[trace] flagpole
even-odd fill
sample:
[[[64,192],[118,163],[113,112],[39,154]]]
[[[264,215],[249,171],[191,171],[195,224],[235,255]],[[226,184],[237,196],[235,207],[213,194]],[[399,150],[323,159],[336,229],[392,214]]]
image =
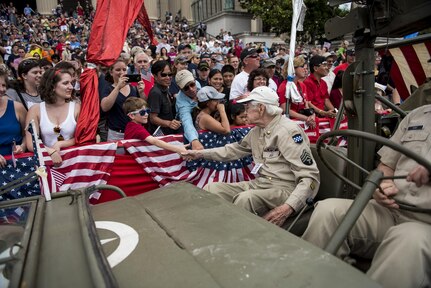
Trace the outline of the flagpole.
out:
[[[293,10],[292,18],[290,39],[289,52],[287,75],[286,91],[285,94],[287,100],[286,107],[286,116],[289,117],[289,104],[291,96],[293,90],[297,90],[293,82],[295,77],[294,68],[293,62],[295,55],[296,35],[297,31],[302,31],[302,21],[304,20],[306,7],[303,3],[303,0],[292,0],[292,12]],[[299,19],[301,22],[300,24]]]
[[[40,140],[38,136],[35,123],[33,119],[30,121],[29,128],[29,132],[31,133],[32,137],[34,152],[37,161],[35,161],[39,164],[35,173],[40,177],[42,184],[41,191],[43,191],[44,196],[47,202],[51,200],[51,194],[48,183],[47,178],[47,174],[42,152],[40,148],[41,141]]]

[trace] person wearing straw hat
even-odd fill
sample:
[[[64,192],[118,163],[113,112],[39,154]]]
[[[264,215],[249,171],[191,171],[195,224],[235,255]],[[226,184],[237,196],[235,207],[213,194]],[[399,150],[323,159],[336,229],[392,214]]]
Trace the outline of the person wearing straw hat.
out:
[[[277,225],[281,226],[288,217],[297,212],[304,206],[307,198],[315,196],[318,190],[320,181],[319,172],[310,150],[308,137],[304,133],[302,129],[289,119],[282,116],[282,111],[278,104],[278,94],[266,85],[253,89],[247,98],[236,101],[240,103],[246,103],[247,118],[250,124],[256,125],[240,142],[232,143],[222,147],[203,150],[191,150],[181,154],[187,161],[201,158],[218,161],[231,161],[252,155],[254,162],[254,166],[251,173],[255,175],[255,180],[232,183],[213,182],[206,185],[204,189]]]

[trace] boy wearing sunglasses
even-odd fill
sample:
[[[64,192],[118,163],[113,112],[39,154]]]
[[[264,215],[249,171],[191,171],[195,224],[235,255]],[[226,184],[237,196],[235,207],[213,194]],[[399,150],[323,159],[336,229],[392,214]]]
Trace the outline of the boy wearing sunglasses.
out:
[[[167,150],[181,154],[182,152],[186,152],[185,146],[181,145],[174,145],[164,142],[164,141],[150,135],[143,125],[147,123],[150,111],[147,107],[147,103],[144,99],[135,97],[131,97],[126,100],[123,105],[123,110],[130,119],[125,128],[124,139],[136,139],[143,140],[151,144]]]

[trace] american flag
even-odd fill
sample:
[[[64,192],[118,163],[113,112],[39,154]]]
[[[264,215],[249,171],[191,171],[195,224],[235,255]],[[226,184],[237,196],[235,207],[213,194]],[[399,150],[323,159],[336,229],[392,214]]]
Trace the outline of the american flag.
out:
[[[65,191],[69,189],[77,189],[93,185],[106,184],[111,172],[117,148],[117,143],[103,143],[69,148],[61,150],[62,162],[61,166],[55,167],[45,148],[41,147],[42,155],[42,159],[48,171],[48,182],[51,193],[59,191]],[[35,171],[38,163],[32,154],[27,153],[23,155],[16,155],[16,168],[13,167],[12,160],[8,160],[6,168],[0,170],[0,184],[5,185],[11,181],[24,176]],[[26,184],[19,189],[15,189],[7,193],[0,196],[0,200],[14,199],[19,198],[36,195],[40,195],[40,183],[35,179],[34,181]]]
[[[311,143],[316,143],[318,138],[325,133],[333,130],[335,122],[334,118],[316,118],[316,122],[317,126],[313,129],[306,125],[305,121],[297,120],[292,120],[295,122],[303,129],[305,133],[308,137]],[[348,122],[346,116],[340,124],[339,130],[343,130],[348,129]],[[338,137],[337,146],[347,146],[347,140],[342,137]],[[326,142],[330,141],[330,139],[326,139]]]
[[[387,45],[388,44],[379,45],[376,49],[382,57],[386,54],[393,57],[393,59],[390,70],[390,75],[400,95],[403,100],[410,96],[410,90],[411,86],[419,87],[421,85],[426,82],[427,78],[431,77],[431,71],[428,61],[431,57],[431,36],[428,34],[404,41],[397,42]]]
[[[117,148],[117,143],[113,142],[108,143],[96,144],[69,148],[61,150],[60,154],[63,160],[61,165],[57,167],[53,166],[52,158],[48,154],[45,149],[42,150],[43,160],[48,169],[48,179],[55,185],[51,185],[52,192],[63,191],[70,189],[77,189],[93,185],[106,184],[111,172]]]
[[[36,171],[35,164],[35,160],[32,155],[27,153],[25,157],[20,158],[16,157],[16,167],[14,167],[12,159],[8,160],[7,161],[6,167],[2,169],[0,167],[0,184],[2,188],[9,183],[22,177],[27,176],[32,173]],[[40,195],[40,188],[38,179],[33,178],[33,180],[24,184],[24,185],[18,188],[13,189],[10,191],[1,195],[0,196],[0,201],[20,198],[38,195]]]
[[[173,182],[186,181],[201,187],[208,183],[213,181],[234,182],[244,181],[254,179],[250,172],[252,160],[251,156],[246,158],[230,162],[222,162],[201,160],[186,162],[178,154],[162,149],[143,141],[134,140],[122,141],[125,148],[152,178],[156,182],[163,186]],[[199,138],[205,149],[223,146],[227,144],[239,141],[250,131],[251,127],[240,127],[232,130],[231,135],[222,135],[205,131],[199,133]],[[159,138],[164,141],[174,145],[183,145],[183,135],[167,135]]]

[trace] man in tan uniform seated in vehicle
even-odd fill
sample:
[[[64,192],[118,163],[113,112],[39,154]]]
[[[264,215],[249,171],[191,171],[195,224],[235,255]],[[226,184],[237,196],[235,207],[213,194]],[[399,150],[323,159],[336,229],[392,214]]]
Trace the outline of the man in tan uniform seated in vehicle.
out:
[[[407,179],[385,180],[381,183],[382,192],[377,189],[374,193],[374,200],[370,200],[360,217],[337,253],[340,258],[347,260],[350,253],[373,260],[371,266],[367,273],[370,277],[387,288],[404,287],[430,287],[431,283],[431,215],[426,213],[410,212],[399,208],[399,203],[420,208],[431,209],[431,185],[429,181],[430,172],[413,160],[387,147],[383,147],[378,153],[381,157],[378,168],[387,176],[398,175],[408,175]],[[416,109],[408,114],[403,120],[391,140],[403,146],[431,162],[431,105],[426,105]],[[330,238],[342,220],[352,200],[340,199],[328,199],[317,203],[303,238],[322,248],[326,247]]]
[[[277,225],[281,226],[288,217],[302,208],[305,204],[307,198],[314,197],[318,190],[320,181],[319,172],[310,150],[308,138],[297,124],[284,116],[278,104],[278,94],[267,86],[254,88],[247,98],[238,101],[238,103],[246,103],[246,110],[249,123],[257,125],[239,142],[230,144],[223,147],[197,151],[191,150],[182,155],[188,160],[202,158],[219,161],[230,161],[253,155],[254,164],[252,172],[257,178],[253,180],[236,183],[210,183],[203,188],[247,210],[256,214]]]

